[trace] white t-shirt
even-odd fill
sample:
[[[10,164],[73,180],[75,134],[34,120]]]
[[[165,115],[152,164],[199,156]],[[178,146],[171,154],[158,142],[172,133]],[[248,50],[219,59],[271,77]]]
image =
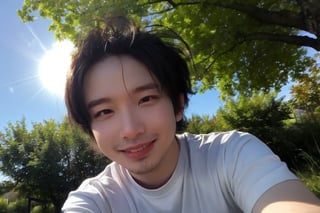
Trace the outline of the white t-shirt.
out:
[[[266,145],[250,134],[233,131],[228,132],[194,135],[187,133],[177,135],[180,145],[180,155],[177,165],[173,174],[166,184],[157,189],[146,189],[137,184],[126,169],[116,163],[109,164],[104,171],[95,177],[85,180],[77,190],[70,193],[63,207],[63,212],[81,212],[104,213],[108,212],[119,213],[180,213],[206,213],[210,212],[223,213],[251,212],[256,202],[263,193],[271,187],[281,182],[292,179],[298,179],[295,175],[289,171],[287,167]]]

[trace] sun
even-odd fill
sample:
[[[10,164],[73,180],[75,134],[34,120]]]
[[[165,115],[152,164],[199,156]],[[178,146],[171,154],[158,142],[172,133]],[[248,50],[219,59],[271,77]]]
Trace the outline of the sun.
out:
[[[63,98],[64,93],[66,74],[70,66],[71,60],[71,56],[73,49],[74,51],[74,46],[72,42],[68,40],[63,40],[65,41],[57,42],[53,43],[51,49],[47,50],[39,62],[38,69],[38,73],[40,80],[44,87],[46,89],[50,92]]]

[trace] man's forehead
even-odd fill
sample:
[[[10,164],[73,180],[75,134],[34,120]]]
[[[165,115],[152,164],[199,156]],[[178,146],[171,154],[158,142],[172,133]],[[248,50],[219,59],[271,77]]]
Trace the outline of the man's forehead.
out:
[[[104,93],[110,90],[120,90],[125,89],[127,93],[135,93],[143,91],[152,89],[161,90],[161,86],[159,82],[155,76],[149,71],[145,65],[134,59],[128,56],[110,56],[97,64],[89,71],[85,81],[85,90],[89,89],[95,91],[99,93],[103,92]]]

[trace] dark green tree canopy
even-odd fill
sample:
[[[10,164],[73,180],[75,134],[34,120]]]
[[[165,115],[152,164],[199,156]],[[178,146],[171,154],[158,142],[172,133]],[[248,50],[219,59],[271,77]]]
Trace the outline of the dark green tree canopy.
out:
[[[1,138],[0,145],[0,171],[11,179],[15,185],[15,190],[19,191],[19,195],[28,196],[52,203],[55,207],[55,212],[60,212],[63,203],[68,193],[72,190],[76,189],[85,178],[91,177],[102,171],[105,166],[110,162],[104,157],[96,155],[89,145],[89,138],[77,129],[73,128],[66,119],[62,123],[58,123],[53,120],[45,121],[41,123],[33,123],[31,130],[27,128],[25,120],[23,119],[14,124],[10,122],[4,133],[0,133]]]
[[[271,93],[269,94],[255,93],[252,97],[248,98],[248,97],[241,96],[236,100],[231,99],[227,101],[224,107],[219,109],[217,113],[217,118],[221,117],[224,119],[220,119],[221,125],[225,126],[226,129],[237,129],[242,131],[249,132],[255,135],[259,135],[267,143],[273,135],[275,130],[280,129],[284,126],[283,121],[289,119],[291,111],[288,105],[284,103],[282,98],[276,99],[276,95]]]
[[[17,12],[24,22],[33,21],[37,11],[42,17],[52,20],[49,29],[54,32],[58,39],[68,38],[76,42],[93,26],[101,26],[106,15],[117,13],[128,14],[143,26],[152,26],[152,29],[173,29],[189,46],[193,55],[194,68],[191,73],[196,86],[200,84],[200,89],[204,90],[215,87],[221,91],[223,96],[233,95],[237,93],[248,95],[257,90],[268,92],[271,89],[278,89],[287,82],[290,76],[293,80],[311,64],[306,54],[305,46],[320,51],[320,1],[316,0],[189,0],[170,0],[166,1],[156,0],[107,0],[103,1],[93,0],[72,1],[58,0],[25,0],[22,9]]]

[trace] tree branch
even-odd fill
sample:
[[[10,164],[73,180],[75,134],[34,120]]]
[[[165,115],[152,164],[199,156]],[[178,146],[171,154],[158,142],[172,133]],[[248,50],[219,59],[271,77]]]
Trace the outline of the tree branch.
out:
[[[193,1],[176,3],[172,0],[156,0],[148,2],[150,4],[165,2],[173,6],[167,10],[169,11],[178,7],[189,5],[200,5],[205,6],[218,7],[222,8],[229,9],[240,12],[247,15],[256,20],[264,23],[274,25],[301,30],[317,35],[318,33],[317,23],[313,25],[313,29],[309,26],[307,21],[302,7],[301,6],[301,1],[298,2],[298,7],[300,7],[300,12],[293,12],[288,10],[272,11],[255,6],[248,5],[244,4],[234,3],[226,3],[223,1],[206,1],[202,2],[198,1]],[[243,36],[248,40],[266,40],[283,42],[291,44],[303,46],[307,46],[313,48],[318,51],[320,51],[320,38],[314,39],[307,36],[300,36],[284,35],[269,33],[264,33],[258,32],[256,33],[250,34]],[[315,22],[319,19],[320,15],[316,17],[317,19],[312,19],[313,22]],[[314,5],[316,11],[318,11],[317,3]],[[313,5],[309,3],[308,6]]]
[[[189,5],[201,5],[199,4],[215,7],[219,7],[233,10],[241,12],[259,21],[266,23],[283,26],[288,27],[293,27],[302,30],[308,31],[308,29],[305,25],[303,13],[295,13],[288,10],[272,11],[258,7],[254,6],[236,3],[224,3],[224,1],[218,1],[214,2],[210,1],[205,2],[195,1],[175,3],[171,0],[163,1],[165,0],[156,0],[158,1],[147,2],[150,4],[165,2],[169,3],[173,8]]]
[[[316,39],[311,38],[307,36],[303,36],[287,35],[276,34],[264,32],[258,32],[256,33],[248,34],[244,34],[242,33],[241,37],[248,41],[249,40],[265,40],[274,41],[283,42],[300,46],[304,46],[311,47],[318,51],[320,51],[320,41]]]
[[[295,13],[287,10],[276,11],[272,11],[261,8],[255,6],[247,5],[237,3],[227,4],[222,2],[224,1],[218,1],[214,3],[207,3],[210,5],[223,8],[230,9],[244,13],[249,16],[259,21],[266,23],[283,26],[288,27],[292,27],[307,31],[309,30],[305,27],[303,16],[299,13]]]

